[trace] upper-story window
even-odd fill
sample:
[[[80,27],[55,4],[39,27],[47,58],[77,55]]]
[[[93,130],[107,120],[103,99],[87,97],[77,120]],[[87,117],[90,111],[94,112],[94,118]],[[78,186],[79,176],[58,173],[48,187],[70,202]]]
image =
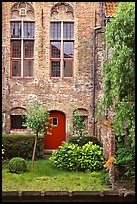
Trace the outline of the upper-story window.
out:
[[[73,11],[72,9],[68,4],[60,3],[58,4],[52,8],[51,14],[50,33],[51,57],[51,77],[60,78],[68,78],[73,77],[73,73],[74,55],[74,30]]]
[[[12,7],[11,14],[10,30],[11,38],[11,77],[17,77],[22,78],[29,77],[33,77],[34,61],[34,43],[35,31],[34,12],[32,6],[25,2],[21,2],[23,3],[17,3]]]

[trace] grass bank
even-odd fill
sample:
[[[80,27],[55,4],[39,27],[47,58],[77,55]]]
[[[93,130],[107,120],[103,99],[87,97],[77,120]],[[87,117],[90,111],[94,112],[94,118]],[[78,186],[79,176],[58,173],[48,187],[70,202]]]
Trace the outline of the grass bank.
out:
[[[11,173],[9,172],[7,163],[3,163],[2,174],[2,191],[84,191],[103,190],[108,190],[110,189],[108,185],[108,172],[105,172],[105,170],[100,171],[88,172],[84,173],[84,172],[71,171],[67,171],[56,169],[58,168],[53,167],[52,162],[48,159],[44,160],[41,160],[35,161],[35,168],[34,172],[31,172],[31,161],[27,161],[28,170],[30,170],[28,172],[20,174]]]

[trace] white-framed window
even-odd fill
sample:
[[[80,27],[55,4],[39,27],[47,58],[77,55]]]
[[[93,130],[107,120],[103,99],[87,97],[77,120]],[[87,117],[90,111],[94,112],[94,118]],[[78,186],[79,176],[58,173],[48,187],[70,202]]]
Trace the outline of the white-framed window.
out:
[[[34,58],[34,41],[35,25],[34,21],[26,21],[20,20],[22,21],[11,21],[10,24],[11,42],[11,77],[17,77],[22,78],[29,77],[33,77]]]
[[[56,78],[68,78],[73,77],[73,73],[74,51],[74,22],[68,21],[51,21],[50,26],[50,36],[51,54],[51,77]]]
[[[52,125],[54,126],[58,126],[58,118],[57,117],[53,117],[52,120]]]

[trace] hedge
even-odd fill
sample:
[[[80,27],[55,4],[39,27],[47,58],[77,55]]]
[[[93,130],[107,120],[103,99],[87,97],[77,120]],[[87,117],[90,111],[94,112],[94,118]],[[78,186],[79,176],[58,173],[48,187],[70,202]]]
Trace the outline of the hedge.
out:
[[[91,136],[85,135],[87,136],[71,136],[68,138],[68,142],[72,144],[78,144],[79,146],[83,146],[84,145],[90,141],[94,143],[92,144],[95,144],[101,146],[102,146],[100,142],[96,136]]]
[[[4,151],[3,159],[10,159],[14,157],[21,157],[25,159],[31,159],[32,157],[34,142],[34,135],[14,135],[9,134],[5,135],[2,135],[2,143]],[[36,151],[35,156],[35,160],[42,159],[44,156],[44,139],[42,138],[38,138],[37,143]]]

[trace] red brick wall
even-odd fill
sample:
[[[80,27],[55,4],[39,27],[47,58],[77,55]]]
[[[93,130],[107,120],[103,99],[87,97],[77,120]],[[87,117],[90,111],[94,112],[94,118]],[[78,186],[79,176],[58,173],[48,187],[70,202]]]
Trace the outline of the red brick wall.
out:
[[[91,113],[92,109],[91,105],[92,97],[93,78],[92,74],[93,64],[93,29],[95,25],[95,9],[96,11],[96,26],[100,25],[99,13],[100,11],[100,2],[66,2],[66,5],[70,4],[74,12],[75,38],[74,43],[74,77],[71,79],[50,79],[50,18],[51,10],[57,2],[30,2],[34,8],[35,16],[35,31],[34,78],[32,79],[14,79],[10,78],[10,10],[14,2],[2,2],[2,37],[3,59],[2,98],[3,96],[2,104],[2,108],[6,115],[6,130],[10,132],[10,113],[11,109],[18,107],[27,109],[27,104],[32,100],[39,100],[46,104],[48,110],[58,110],[65,113],[67,121],[67,134],[70,130],[70,126],[72,126],[72,119],[74,108],[82,108],[87,110],[88,114],[88,127],[90,135],[91,133],[91,123],[92,117]],[[103,96],[103,89],[101,64],[105,55],[105,43],[103,30],[102,28],[101,33],[99,31],[96,36],[96,62],[97,66],[96,68],[95,105]],[[111,130],[101,125],[99,121],[95,118],[97,125],[97,136],[102,142],[104,147],[104,151],[107,157],[109,155],[112,148],[111,143]]]

